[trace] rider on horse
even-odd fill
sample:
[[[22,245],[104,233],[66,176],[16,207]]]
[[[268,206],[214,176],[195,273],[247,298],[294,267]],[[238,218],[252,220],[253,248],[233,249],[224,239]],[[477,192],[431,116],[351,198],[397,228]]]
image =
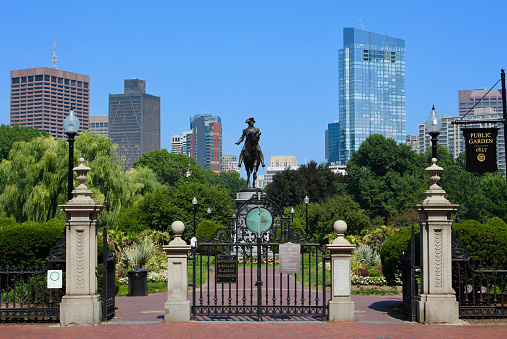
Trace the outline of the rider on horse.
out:
[[[254,118],[250,118],[246,120],[246,122],[249,126],[245,129],[244,128],[243,133],[239,141],[235,143],[238,145],[246,138],[245,144],[244,144],[241,152],[238,166],[241,167],[242,162],[243,162],[245,150],[247,146],[247,141],[249,140],[249,136],[253,136],[253,135],[257,134],[257,137],[260,137],[261,133],[259,129],[253,126],[255,122]],[[258,153],[259,158],[263,167],[265,167],[264,158],[264,157],[259,144],[258,143],[256,148]]]

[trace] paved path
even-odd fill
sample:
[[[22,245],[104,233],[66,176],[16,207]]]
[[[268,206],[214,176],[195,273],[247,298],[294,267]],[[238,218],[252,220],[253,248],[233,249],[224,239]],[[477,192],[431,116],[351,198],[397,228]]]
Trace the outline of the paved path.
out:
[[[194,321],[183,323],[163,323],[163,308],[167,295],[163,293],[140,297],[117,297],[117,317],[109,323],[96,326],[84,326],[62,327],[56,324],[26,325],[0,325],[0,338],[67,338],[164,338],[175,337],[179,339],[190,338],[290,338],[294,337],[307,338],[443,338],[493,338],[498,339],[507,338],[507,325],[469,325],[465,322],[455,325],[422,325],[401,320],[399,314],[393,310],[392,305],[400,302],[402,297],[352,296],[356,307],[356,322],[338,323],[309,321],[297,322],[212,322]]]

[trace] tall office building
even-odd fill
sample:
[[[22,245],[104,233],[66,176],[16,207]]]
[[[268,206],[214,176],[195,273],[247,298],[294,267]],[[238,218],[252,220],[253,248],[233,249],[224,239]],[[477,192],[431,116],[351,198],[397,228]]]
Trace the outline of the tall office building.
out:
[[[476,105],[475,108],[483,108],[490,107],[494,109],[499,113],[503,113],[502,99],[502,95],[501,90],[491,90],[488,94],[488,90],[475,89],[475,90],[458,90],[459,102],[459,117],[463,116]],[[467,115],[474,114],[474,110],[473,110]],[[481,98],[483,98],[481,102]]]
[[[418,153],[419,153],[419,135],[407,135],[406,138],[406,144],[411,147],[412,150]]]
[[[357,150],[364,140],[372,134],[380,134],[393,139],[398,143],[404,143],[406,135],[405,78],[405,41],[397,38],[352,28],[344,28],[343,33],[344,48],[339,51],[339,120],[340,124],[339,149],[339,162],[344,165],[351,157],[353,151]]]
[[[108,116],[106,115],[103,115],[99,116],[90,116],[89,119],[89,131],[93,133],[102,135],[106,137],[108,137]]]
[[[183,154],[187,156],[190,156],[191,150],[192,131],[184,131],[182,136],[178,135],[174,135],[172,138],[172,148],[171,146],[172,153],[181,154]]]
[[[222,147],[222,129],[221,118],[217,116],[212,116],[209,114],[201,114],[191,118],[190,125],[192,133],[190,137],[191,148],[190,152],[190,156],[194,158],[197,164],[200,165],[203,170],[207,170],[209,169],[219,174],[221,169]]]
[[[297,160],[296,156],[290,155],[281,155],[279,156],[271,156],[269,162],[269,166],[265,169],[265,173],[257,176],[257,179],[255,183],[256,187],[265,187],[271,183],[275,175],[288,169],[292,170],[296,170],[300,167],[297,164]]]
[[[221,161],[221,172],[236,172],[240,173],[240,167],[238,167],[238,163],[237,156],[235,155],[223,155]]]
[[[325,132],[325,157],[328,163],[330,164],[339,162],[339,139],[340,125],[339,121],[334,121],[328,124],[328,128]]]
[[[11,92],[10,115],[10,125],[15,125],[34,128],[47,131],[55,138],[64,138],[63,121],[72,107],[80,121],[80,131],[88,131],[89,117],[90,76],[64,71],[52,68],[41,67],[11,71]]]
[[[146,81],[138,79],[125,79],[124,84],[124,94],[109,94],[109,138],[111,138],[113,143],[118,143],[117,154],[126,158],[125,169],[129,170],[138,159],[145,153],[160,149],[160,97],[146,94]]]

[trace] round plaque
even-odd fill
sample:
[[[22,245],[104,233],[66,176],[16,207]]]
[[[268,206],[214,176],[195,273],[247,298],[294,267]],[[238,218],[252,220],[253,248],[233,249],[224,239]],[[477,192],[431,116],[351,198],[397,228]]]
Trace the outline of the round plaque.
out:
[[[253,232],[264,232],[270,229],[273,223],[273,218],[270,212],[265,208],[255,208],[249,211],[246,218],[246,223],[248,228]]]

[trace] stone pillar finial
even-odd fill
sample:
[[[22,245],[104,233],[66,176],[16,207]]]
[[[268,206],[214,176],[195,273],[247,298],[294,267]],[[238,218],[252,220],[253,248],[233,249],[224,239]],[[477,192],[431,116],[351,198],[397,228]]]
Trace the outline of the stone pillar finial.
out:
[[[344,235],[347,229],[347,224],[342,220],[337,220],[333,225],[333,229],[336,234],[337,232],[337,237],[332,243],[332,244],[337,245],[341,244],[346,245],[350,245],[350,244],[344,237]]]
[[[169,244],[171,246],[183,245],[187,245],[185,241],[181,238],[184,232],[185,228],[183,222],[179,221],[174,221],[171,225],[171,229],[175,237]]]
[[[429,188],[425,193],[427,197],[423,202],[423,204],[450,204],[450,202],[444,197],[446,192],[438,184],[441,178],[440,175],[444,169],[436,164],[438,159],[432,157],[432,165],[426,169],[426,170],[430,176],[430,180],[432,184]]]

